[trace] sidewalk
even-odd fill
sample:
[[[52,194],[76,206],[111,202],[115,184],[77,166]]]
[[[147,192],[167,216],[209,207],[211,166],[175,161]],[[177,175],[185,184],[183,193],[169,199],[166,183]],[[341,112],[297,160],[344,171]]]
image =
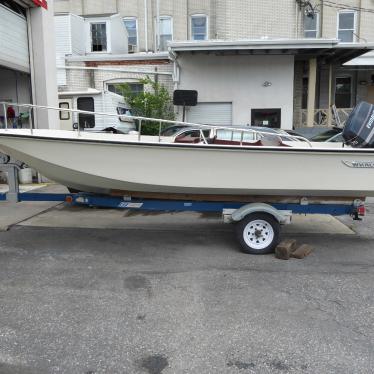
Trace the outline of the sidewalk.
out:
[[[35,216],[48,210],[62,203],[58,202],[21,202],[17,203],[4,201],[0,201],[0,231],[7,231],[9,227]],[[44,184],[40,185],[24,185],[20,186],[20,192],[27,192],[31,191],[35,192],[62,193],[67,192],[66,188],[62,186],[51,184]],[[0,185],[0,193],[4,193],[8,191],[7,185]]]
[[[13,225],[58,228],[81,228],[104,229],[139,230],[170,231],[205,232],[231,231],[233,226],[223,224],[221,214],[186,212],[155,212],[133,211],[118,209],[98,209],[83,207],[69,206],[59,202],[22,202],[18,203],[0,202],[0,231],[6,230]],[[292,225],[287,225],[282,228],[283,234],[336,234],[351,235],[355,233],[346,225],[330,215],[293,215]],[[42,186],[38,185],[22,186],[20,191],[26,191],[54,193],[64,193],[68,190],[61,185],[50,184]]]

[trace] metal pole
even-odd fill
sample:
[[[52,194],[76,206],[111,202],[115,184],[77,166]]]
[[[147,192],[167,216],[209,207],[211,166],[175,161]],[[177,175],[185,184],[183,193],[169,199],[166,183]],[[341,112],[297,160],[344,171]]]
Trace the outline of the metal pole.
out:
[[[183,105],[183,117],[182,121],[184,122],[185,121],[186,107],[187,106]]]
[[[4,116],[5,128],[6,129],[8,128],[7,119],[7,110],[5,102],[3,105]]]
[[[328,126],[332,126],[332,78],[333,68],[331,62],[329,65],[329,84],[328,91],[329,89],[328,96],[328,109],[327,124]]]
[[[29,108],[28,112],[29,118],[29,126],[31,134],[33,134],[32,116],[32,112],[33,108]]]
[[[159,137],[158,142],[162,141],[161,140],[161,134],[162,124],[160,120],[159,125]]]
[[[18,174],[18,170],[17,166],[13,165],[7,165],[8,182],[9,190],[7,194],[7,201],[18,202],[19,200],[19,187]]]
[[[139,123],[138,139],[139,143],[141,139],[142,122],[142,120],[140,120]]]

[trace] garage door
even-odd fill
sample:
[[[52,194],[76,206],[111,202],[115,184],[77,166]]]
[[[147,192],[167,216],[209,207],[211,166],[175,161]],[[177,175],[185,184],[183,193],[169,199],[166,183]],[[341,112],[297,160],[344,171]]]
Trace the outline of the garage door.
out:
[[[187,113],[187,118],[188,122],[203,124],[208,124],[229,126],[232,125],[232,103],[200,103],[194,107],[190,107]]]
[[[24,16],[16,13],[8,8],[0,4],[0,65],[25,72],[29,72],[30,68],[29,63],[28,41],[27,30],[27,23]]]

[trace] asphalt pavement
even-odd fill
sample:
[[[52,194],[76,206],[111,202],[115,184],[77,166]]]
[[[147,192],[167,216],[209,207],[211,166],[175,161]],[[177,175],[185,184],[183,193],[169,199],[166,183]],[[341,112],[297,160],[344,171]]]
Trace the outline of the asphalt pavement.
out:
[[[185,221],[177,228],[171,224],[177,217],[165,218],[163,225],[140,225],[142,217],[136,217],[137,223],[126,227],[78,227],[85,211],[71,212],[70,228],[66,208],[56,207],[12,227],[7,232],[0,232],[0,374],[92,373],[143,373],[147,374],[192,373],[342,373],[372,374],[374,365],[374,206],[370,206],[364,222],[354,222],[346,217],[341,221],[357,233],[286,232],[285,237],[296,237],[299,242],[312,245],[314,252],[304,260],[276,260],[273,255],[253,256],[241,253],[230,226],[222,225],[203,217],[199,229]],[[62,208],[65,224],[61,227],[41,224],[54,216]],[[97,217],[106,212],[99,209],[94,211]],[[87,211],[87,219],[92,221],[92,210]],[[4,215],[6,205],[0,203]],[[114,219],[127,220],[123,215]],[[153,218],[146,216],[145,223]]]

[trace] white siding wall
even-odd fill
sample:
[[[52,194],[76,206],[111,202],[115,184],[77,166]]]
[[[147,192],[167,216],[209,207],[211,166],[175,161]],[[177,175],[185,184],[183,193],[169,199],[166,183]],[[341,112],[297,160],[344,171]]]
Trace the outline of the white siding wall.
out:
[[[74,15],[68,14],[66,15],[59,15],[54,17],[56,46],[56,62],[57,66],[65,66],[66,62],[64,58],[68,55],[81,55],[85,53],[85,39],[84,18]],[[59,68],[57,71],[57,82],[59,86],[63,86],[67,85],[67,71]]]
[[[71,31],[71,35],[72,53],[75,55],[84,55],[85,53],[85,37],[84,39],[85,34],[84,19],[81,17],[72,14],[70,20]]]
[[[233,125],[245,125],[251,122],[251,109],[272,108],[280,108],[282,112],[281,127],[285,129],[292,129],[293,121],[293,92],[294,70],[294,56],[226,56],[204,55],[181,55],[178,60],[181,67],[181,71],[179,88],[198,90],[198,102],[232,102]],[[265,81],[272,82],[270,87],[263,87]]]
[[[26,72],[30,72],[27,29],[26,19],[24,17],[13,12],[0,4],[0,65]]]
[[[65,65],[65,56],[71,54],[72,54],[71,31],[71,16],[69,15],[54,16],[55,33],[56,57],[56,63],[58,67]],[[58,68],[57,73],[57,85],[66,85],[66,71]]]
[[[119,15],[115,15],[110,18],[110,27],[111,49],[111,54],[117,54],[128,53],[128,34],[122,19]]]

